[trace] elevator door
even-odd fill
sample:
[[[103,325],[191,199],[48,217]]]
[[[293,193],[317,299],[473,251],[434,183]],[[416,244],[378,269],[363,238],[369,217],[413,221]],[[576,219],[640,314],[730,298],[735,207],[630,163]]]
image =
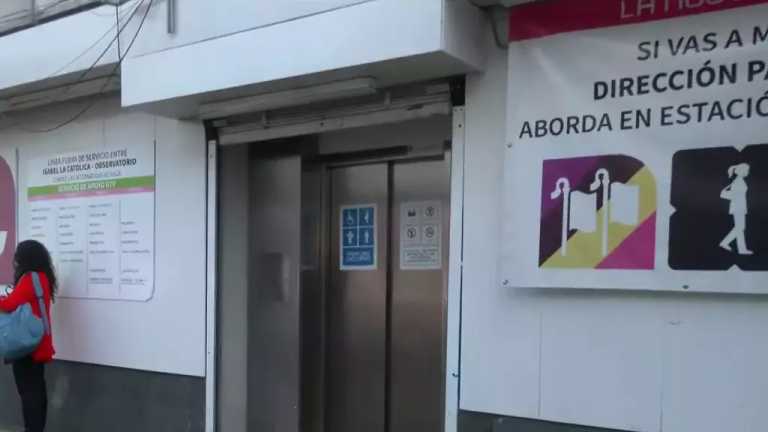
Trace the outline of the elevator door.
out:
[[[326,432],[438,432],[443,430],[445,314],[447,281],[449,193],[449,167],[447,160],[390,162],[330,169],[330,268],[327,292],[326,401]],[[344,208],[374,208],[375,264],[349,268],[343,260],[345,243]]]

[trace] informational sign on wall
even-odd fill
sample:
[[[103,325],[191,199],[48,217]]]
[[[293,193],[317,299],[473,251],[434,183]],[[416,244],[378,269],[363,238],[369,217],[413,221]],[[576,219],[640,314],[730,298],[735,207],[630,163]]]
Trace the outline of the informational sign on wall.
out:
[[[342,206],[340,213],[340,248],[341,252],[340,263],[340,269],[345,271],[360,270],[377,270],[377,225],[376,204],[358,205]]]
[[[501,281],[507,287],[603,288],[768,293],[768,104],[768,0],[715,1],[557,0],[520,5],[510,10],[508,141],[506,162],[504,226]]]
[[[401,204],[400,213],[401,228],[400,237],[400,270],[433,270],[442,268],[442,247],[441,243],[442,225],[442,210],[440,201],[429,201],[427,202],[405,202]]]
[[[97,148],[33,159],[27,162],[24,172],[26,176],[27,222],[27,238],[38,240],[47,246],[55,262],[60,281],[60,296],[71,298],[87,298],[144,301],[152,298],[154,287],[155,191],[154,147],[150,145],[136,148]]]

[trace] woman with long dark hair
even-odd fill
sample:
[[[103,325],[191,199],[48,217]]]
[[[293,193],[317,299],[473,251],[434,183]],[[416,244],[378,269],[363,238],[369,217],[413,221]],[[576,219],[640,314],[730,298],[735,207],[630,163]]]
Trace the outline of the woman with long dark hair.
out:
[[[50,307],[55,297],[57,282],[49,252],[40,242],[29,240],[20,243],[17,247],[14,258],[15,276],[15,287],[9,296],[0,298],[0,310],[10,313],[22,305],[29,304],[35,317],[42,317],[31,273],[38,273],[42,287],[48,322],[50,323]],[[55,353],[51,332],[49,328],[36,350],[26,358],[12,360],[14,377],[22,405],[22,411],[26,432],[44,432],[47,414],[47,391],[45,379],[45,364],[51,361]]]

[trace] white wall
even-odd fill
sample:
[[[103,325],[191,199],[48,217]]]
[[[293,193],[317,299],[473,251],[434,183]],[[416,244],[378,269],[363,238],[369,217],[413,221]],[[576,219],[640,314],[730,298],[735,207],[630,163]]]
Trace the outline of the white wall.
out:
[[[369,2],[374,0],[227,0],[223,1],[197,0],[176,0],[177,4],[176,23],[177,31],[174,35],[167,32],[167,11],[166,2],[155,0],[157,12],[152,14],[152,18],[145,25],[146,32],[153,36],[137,43],[133,52],[137,56],[217,38],[224,37],[237,33],[275,25],[308,17],[352,5]]]
[[[604,291],[565,291],[501,288],[497,282],[497,254],[500,244],[503,165],[506,139],[507,53],[495,47],[490,35],[486,36],[489,62],[486,72],[469,76],[467,91],[464,264],[462,318],[461,409],[636,431],[695,432],[743,431],[754,432],[768,431],[768,412],[764,409],[768,394],[768,347],[764,333],[768,325],[768,298],[762,296],[690,295]]]
[[[118,100],[101,100],[90,113],[71,125],[52,133],[30,133],[13,129],[0,130],[0,148],[18,148],[21,160],[86,148],[146,145],[156,141],[156,201],[155,292],[149,302],[109,301],[60,298],[54,306],[54,337],[59,359],[137,369],[203,377],[205,369],[205,325],[206,151],[204,133],[200,124],[183,122],[120,109]],[[39,128],[60,122],[80,109],[81,104],[36,111],[36,115],[18,116],[26,129]],[[20,190],[25,190],[23,169],[16,181]],[[18,216],[27,217],[22,208]],[[26,233],[21,223],[20,235]]]
[[[117,32],[111,28],[115,25],[114,8],[108,6],[77,14],[23,31],[0,37],[0,62],[2,69],[0,76],[0,89],[4,89],[30,83],[73,72],[87,69],[103,53]],[[112,48],[96,65],[104,65],[117,62],[117,43]],[[128,2],[122,10],[125,14],[136,1]],[[126,28],[125,34],[133,34]]]
[[[155,0],[133,48],[121,66],[120,84],[123,106],[142,105],[147,111],[185,118],[196,116],[199,103],[352,78],[373,77],[383,87],[456,75],[481,68],[484,60],[478,49],[477,36],[484,20],[482,13],[465,0],[193,0],[177,1],[176,33],[168,34],[168,2]],[[0,76],[0,98],[63,84],[93,64],[114,38],[116,33],[114,7],[104,6],[0,38],[0,58],[6,72]],[[120,46],[124,55],[150,3],[130,0],[119,9],[123,20],[134,17],[122,33]],[[98,74],[108,73],[119,57],[115,43],[95,65],[102,67]]]
[[[6,15],[10,15],[23,10],[29,10],[30,6],[30,2],[27,0],[6,0],[0,7],[0,17],[6,17]]]
[[[122,68],[123,104],[127,106],[164,100],[334,70],[439,51],[443,48],[442,31],[443,0],[376,0],[302,18],[282,22],[278,25],[265,26],[155,52],[131,55]],[[154,11],[145,41],[163,39],[164,29],[159,27],[162,14]],[[179,5],[207,17],[208,11],[197,2],[189,5]],[[198,31],[181,26],[178,38],[189,32],[194,40],[199,36]],[[238,15],[234,9],[226,8],[229,15]]]
[[[231,35],[248,30],[266,27],[354,4],[367,2],[372,0],[234,0],[219,1],[199,0],[177,0],[177,31],[174,35],[167,32],[167,9],[165,1],[155,0],[154,5],[131,52],[131,56],[137,56]],[[116,34],[114,6],[104,6],[99,8],[83,12],[6,36],[0,37],[0,62],[3,66],[3,72],[0,76],[0,90],[87,69],[107,47]],[[121,38],[122,48],[125,49],[135,33],[145,9],[137,10],[132,21],[124,30]],[[117,43],[98,63],[99,66],[114,64],[117,59]],[[120,7],[121,16],[124,21],[138,4],[139,0],[131,0]],[[2,5],[0,9],[18,9],[20,5],[12,6]],[[27,5],[30,0],[21,0]]]

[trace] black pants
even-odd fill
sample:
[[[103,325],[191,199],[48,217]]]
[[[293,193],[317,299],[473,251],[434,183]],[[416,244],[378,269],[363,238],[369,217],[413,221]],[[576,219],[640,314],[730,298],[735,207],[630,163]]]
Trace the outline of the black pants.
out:
[[[36,363],[29,357],[13,362],[13,372],[18,392],[20,396],[25,427],[25,432],[43,432],[45,427],[47,415],[47,391],[44,371],[46,367],[41,363]]]

